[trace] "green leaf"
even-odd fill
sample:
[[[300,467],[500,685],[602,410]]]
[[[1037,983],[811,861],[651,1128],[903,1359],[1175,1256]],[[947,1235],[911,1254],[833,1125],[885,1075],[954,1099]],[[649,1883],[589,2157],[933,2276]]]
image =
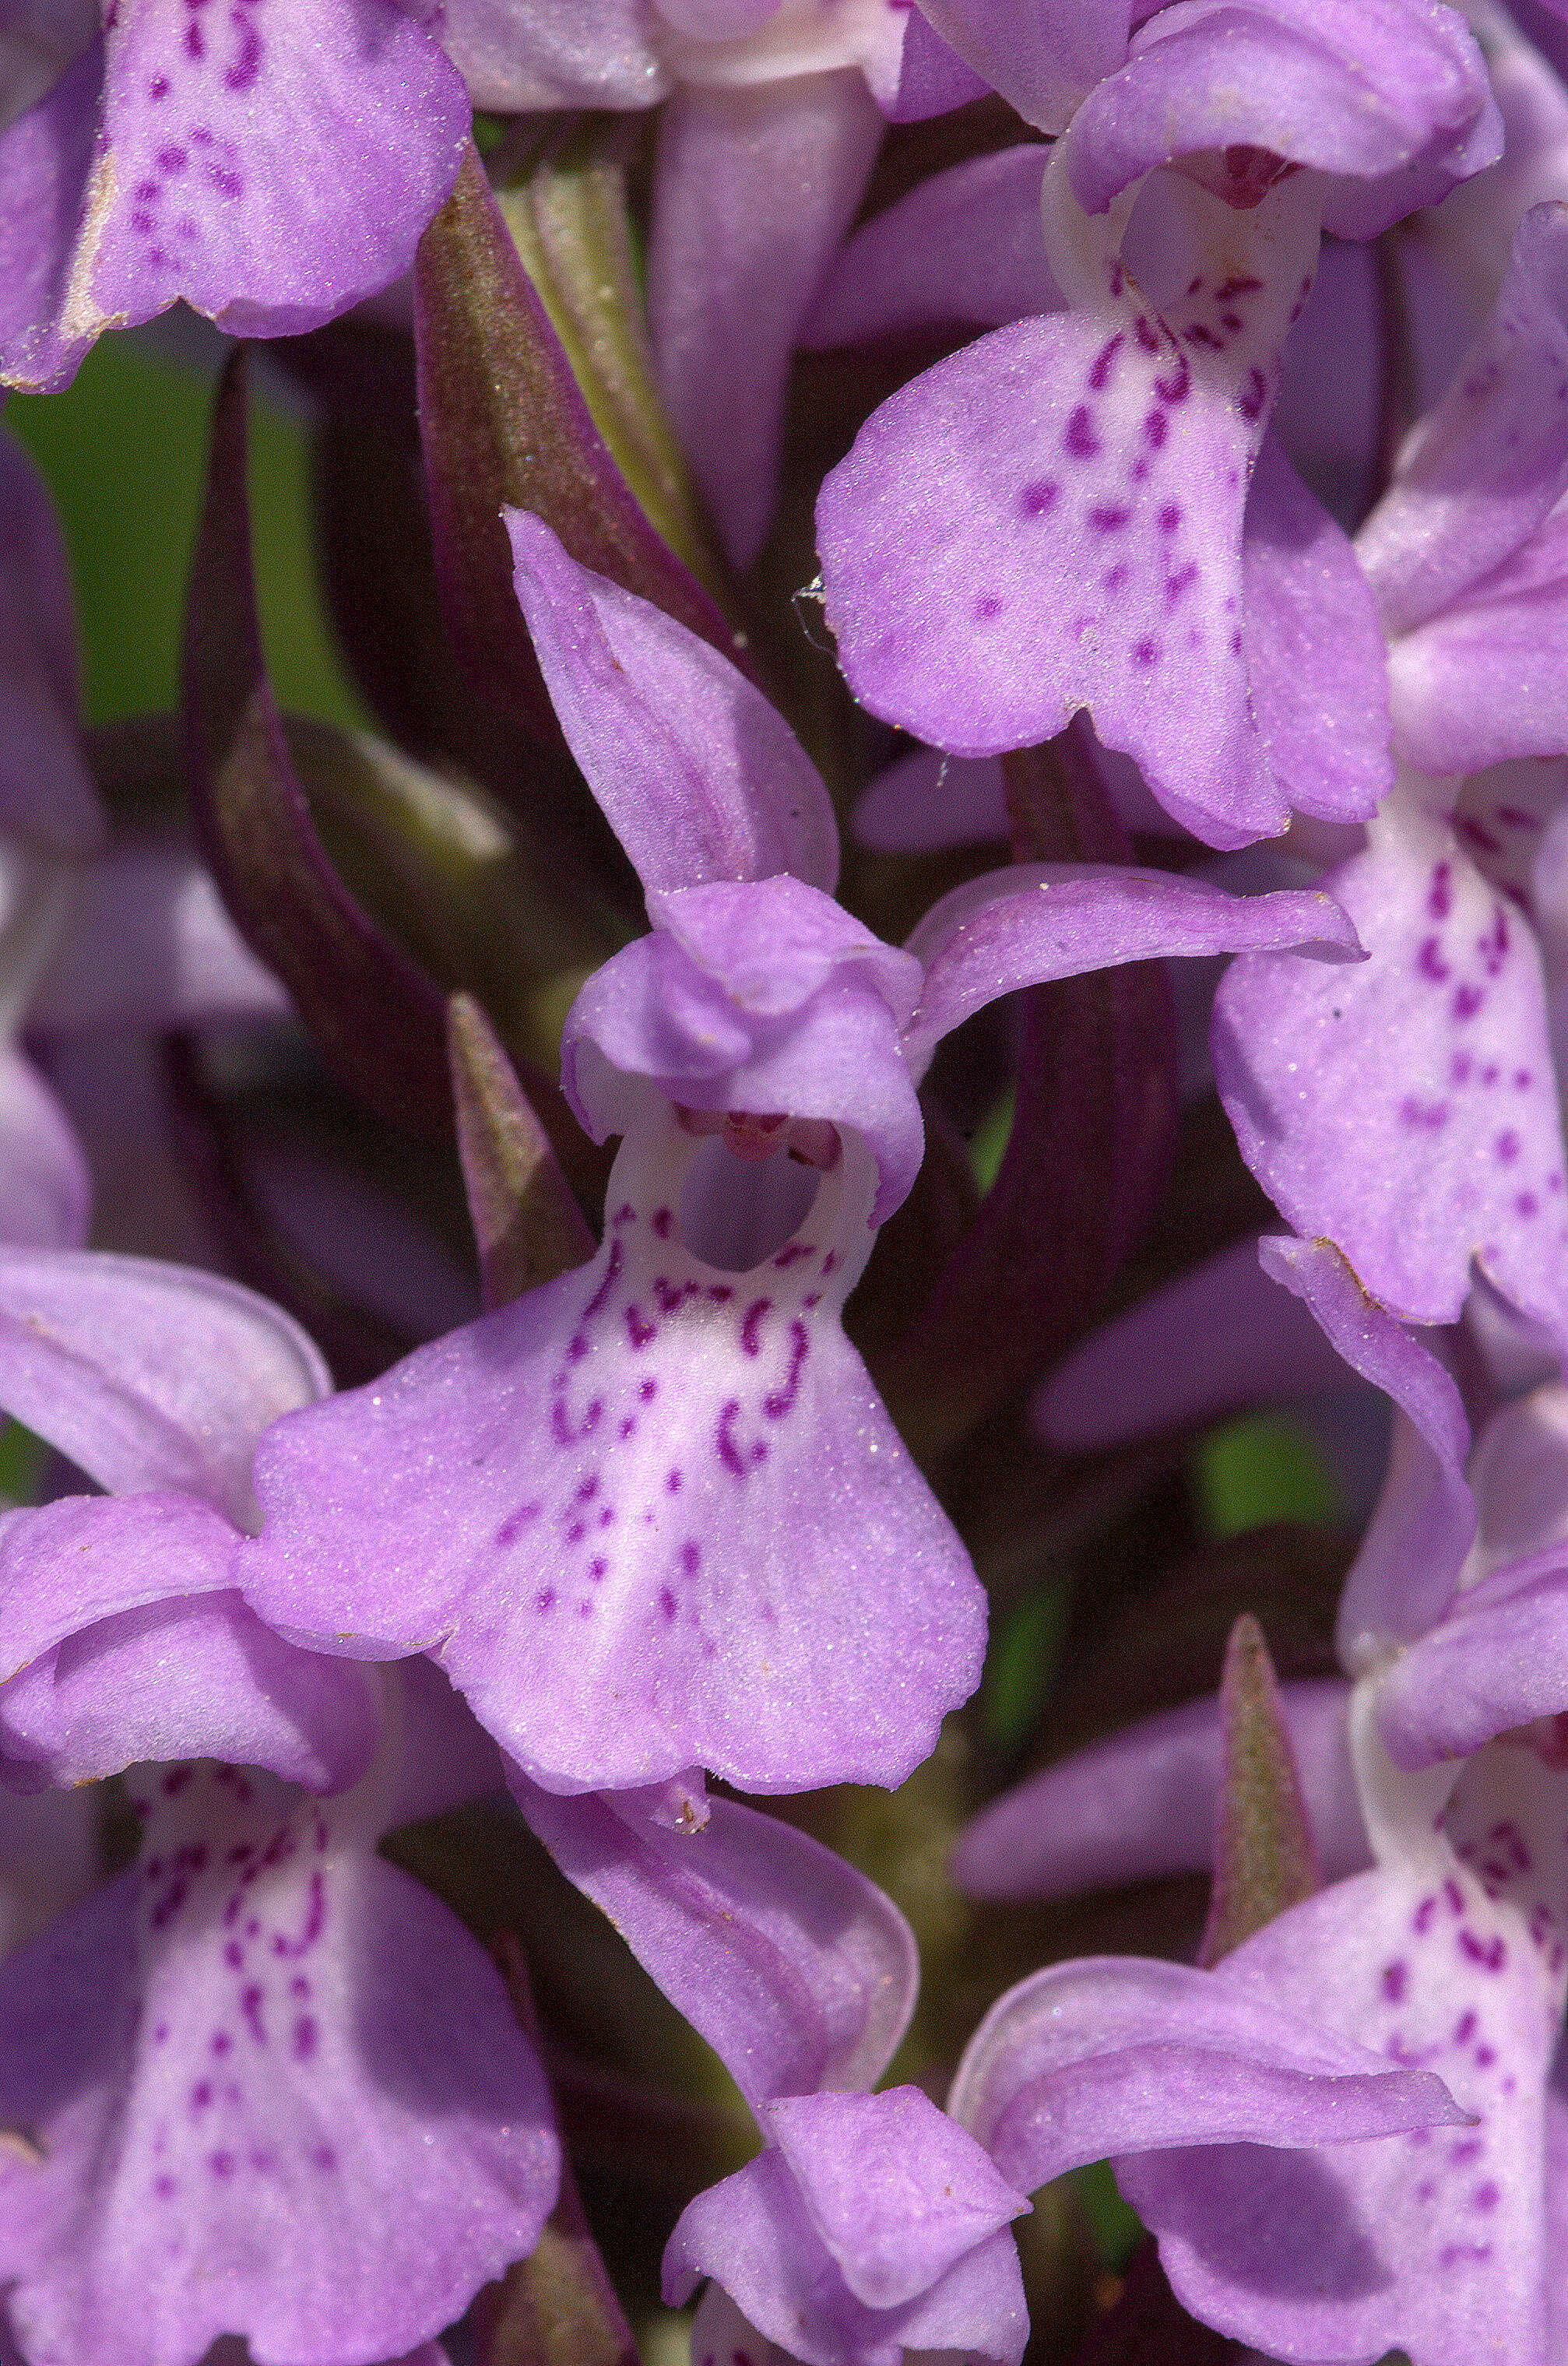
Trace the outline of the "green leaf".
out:
[[[549,1141],[481,1007],[466,994],[457,994],[447,1003],[448,1041],[460,1157],[478,1247],[485,1304],[495,1308],[592,1256],[594,1240],[556,1161]]]

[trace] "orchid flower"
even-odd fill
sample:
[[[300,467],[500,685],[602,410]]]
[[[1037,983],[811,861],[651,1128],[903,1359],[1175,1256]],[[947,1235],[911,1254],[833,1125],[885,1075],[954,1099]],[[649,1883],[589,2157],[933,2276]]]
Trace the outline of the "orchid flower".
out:
[[[542,2076],[491,1962],[443,1906],[375,1852],[381,1832],[497,1785],[496,1756],[432,1669],[377,1672],[301,1650],[262,1627],[231,1584],[254,1443],[266,1421],[329,1387],[311,1343],[274,1307],[216,1278],[87,1252],[0,1255],[0,1397],[113,1493],[6,1514],[0,1527],[0,1771],[11,1786],[78,1785],[122,1769],[142,1833],[137,1861],[0,1966],[0,2114],[18,2136],[1,2169],[0,2267],[19,2345],[33,2366],[194,2366],[220,2334],[247,2334],[254,2357],[325,2366],[423,2351],[486,2280],[531,2249],[554,2200],[559,2156]]]
[[[280,335],[310,328],[386,287],[410,265],[417,239],[453,184],[470,124],[462,82],[415,16],[389,0],[246,0],[214,15],[165,0],[42,0],[0,29],[0,380],[43,389],[65,385],[102,329],[151,320],[180,299],[238,334]]]
[[[1280,2357],[1373,2356],[1395,2341],[1421,2366],[1456,2365],[1484,2337],[1518,2358],[1548,2355],[1554,2304],[1550,2195],[1561,2147],[1561,2107],[1551,2083],[1568,1980],[1568,1903],[1558,1867],[1568,1806],[1556,1728],[1568,1701],[1564,1599],[1568,1549],[1568,1416],[1555,1379],[1495,1413],[1474,1449],[1455,1385],[1427,1349],[1374,1301],[1328,1244],[1266,1243],[1269,1269],[1302,1296],[1347,1360],[1395,1398],[1396,1444],[1382,1500],[1348,1582],[1337,1632],[1350,1686],[1282,1687],[1304,1784],[1324,1854],[1357,1870],[1268,1926],[1221,1967],[1276,2007],[1301,2011],[1385,2056],[1434,2069],[1475,2122],[1471,2130],[1318,2158],[1309,2176],[1255,2151],[1201,2165],[1179,2155],[1118,2163],[1127,2195],[1159,2234],[1167,2273],[1195,2315]],[[1149,1721],[1042,1775],[985,1811],[961,1844],[960,1879],[990,1894],[1029,1894],[1085,1877],[1108,1786],[1130,1811],[1117,1850],[1090,1877],[1123,1878],[1202,1861],[1193,1794],[1213,1812],[1218,1776],[1217,1709],[1210,1700]],[[1355,1771],[1353,1831],[1340,1772],[1347,1751]],[[1161,1797],[1177,1809],[1168,1820],[1148,1813]]]
[[[1551,662],[1560,624],[1568,442],[1568,207],[1553,202],[1526,215],[1496,310],[1449,393],[1407,443],[1391,489],[1356,543],[1389,637],[1390,707],[1403,779],[1368,825],[1366,848],[1325,880],[1355,917],[1373,956],[1344,993],[1323,997],[1268,960],[1233,966],[1217,997],[1213,1042],[1216,1078],[1246,1159],[1295,1228],[1336,1240],[1370,1290],[1405,1321],[1426,1324],[1456,1319],[1477,1272],[1562,1348],[1568,1340],[1568,1223],[1553,1036],[1568,722]]]
[[[1166,810],[1212,844],[1230,847],[1284,829],[1292,804],[1337,818],[1364,817],[1388,780],[1377,730],[1379,661],[1365,591],[1328,517],[1264,443],[1284,338],[1310,292],[1321,228],[1364,237],[1497,153],[1496,113],[1472,39],[1450,10],[1395,5],[1325,13],[1287,0],[1258,0],[1240,11],[1199,6],[1156,12],[1066,120],[1043,172],[1045,263],[1066,310],[1001,329],[910,383],[877,411],[823,489],[818,517],[828,620],[856,696],[931,744],[972,758],[1045,739],[1087,707],[1102,744],[1134,757]],[[991,28],[971,51],[1032,119],[1057,128],[1027,73],[1026,14],[954,8],[938,14]],[[1323,697],[1351,721],[1326,754],[1313,720]],[[1253,550],[1243,548],[1250,491]]]
[[[623,1134],[593,1262],[412,1356],[377,1383],[275,1428],[257,1460],[265,1534],[243,1555],[248,1598],[284,1630],[380,1655],[431,1651],[524,1773],[547,1789],[633,1789],[702,1765],[761,1792],[847,1779],[897,1784],[931,1751],[940,1719],[978,1676],[983,1604],[965,1554],[900,1442],[839,1321],[844,1299],[920,1164],[923,1136],[916,1087],[940,1038],[1001,992],[1109,963],[1263,941],[1354,952],[1332,905],[1290,895],[1243,902],[1163,874],[1081,866],[1019,866],[976,881],[933,907],[902,951],[885,945],[831,899],[837,840],[824,785],[780,717],[725,659],[659,612],[571,562],[540,520],[511,517],[519,590],[568,741],[642,877],[653,928],[588,980],[566,1022],[562,1079],[574,1110],[595,1138]]]

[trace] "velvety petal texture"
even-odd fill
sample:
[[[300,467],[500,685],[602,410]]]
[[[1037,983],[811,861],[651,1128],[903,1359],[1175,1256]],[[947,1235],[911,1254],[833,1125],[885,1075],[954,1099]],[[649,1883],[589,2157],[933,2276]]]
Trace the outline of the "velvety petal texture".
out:
[[[869,2086],[884,2073],[907,2025],[919,1981],[913,1933],[891,1900],[851,1865],[788,1824],[727,1799],[705,1803],[705,1820],[686,1829],[660,1824],[637,1797],[613,1795],[562,1797],[513,1774],[513,1789],[525,1817],[570,1879],[602,1907],[663,1991],[715,2049],[755,2112],[777,2097]]]
[[[1399,1849],[1375,1869],[1288,1910],[1225,1959],[1221,1977],[1251,2000],[1314,2014],[1346,2036],[1441,2079],[1472,2123],[1431,2125],[1389,2142],[1291,2153],[1251,2145],[1200,2156],[1171,2153],[1117,2163],[1126,2194],[1160,2237],[1161,2259],[1180,2298],[1206,2321],[1279,2357],[1373,2358],[1397,2344],[1429,2366],[1460,2366],[1492,2346],[1507,2358],[1544,2358],[1544,2090],[1562,2012],[1564,1963],[1562,1869],[1566,1797],[1562,1778],[1526,1749],[1489,1750],[1465,1774],[1438,1832],[1413,1794]]]
[[[1457,11],[1414,0],[1184,0],[1181,6],[1153,10],[1134,38],[1126,64],[1099,85],[1075,117],[1069,135],[1074,188],[1089,211],[1101,211],[1127,184],[1151,168],[1204,150],[1231,151],[1224,171],[1239,179],[1247,168],[1235,151],[1260,150],[1357,185],[1351,235],[1368,235],[1421,204],[1436,202],[1452,183],[1495,161],[1501,148],[1500,128],[1480,51]],[[1363,186],[1392,179],[1386,220],[1378,219],[1376,196]],[[1419,160],[1426,169],[1414,183],[1405,169]]]
[[[1304,1301],[1347,1362],[1390,1395],[1396,1408],[1393,1452],[1382,1496],[1347,1580],[1336,1629],[1342,1663],[1357,1672],[1385,1651],[1390,1641],[1420,1634],[1440,1617],[1451,1600],[1475,1535],[1476,1505],[1464,1472],[1471,1435],[1458,1388],[1434,1356],[1381,1308],[1331,1243],[1266,1240],[1259,1245],[1265,1270]]]
[[[409,266],[418,237],[454,182],[469,123],[462,80],[415,19],[388,0],[243,0],[220,23],[196,15],[178,0],[138,0],[112,13],[104,39],[100,93],[80,73],[42,106],[56,110],[67,96],[76,114],[68,134],[80,152],[82,115],[96,104],[94,159],[76,206],[62,182],[53,214],[36,212],[17,238],[33,249],[25,261],[44,301],[11,326],[0,350],[8,382],[38,386],[62,384],[102,328],[151,318],[180,298],[238,334],[280,334],[307,330],[383,287]],[[0,154],[0,186],[17,177],[8,170],[26,117]],[[62,156],[68,130],[62,121],[53,141]]]
[[[1443,400],[1405,443],[1393,484],[1357,537],[1357,550],[1391,635],[1409,630],[1465,592],[1521,546],[1551,511],[1568,480],[1568,206],[1559,201],[1532,208],[1518,230],[1507,273],[1492,315]]]
[[[1247,2141],[1262,2146],[1344,2144],[1408,2129],[1462,2124],[1464,2117],[1436,2078],[1334,2033],[1332,2016],[1283,2006],[1229,1975],[1151,1960],[1105,1957],[1054,1966],[1011,1990],[992,2009],[964,2052],[950,2099],[950,2110],[982,2140],[1003,2176],[1030,2191],[1073,2166],[1115,2152]]]
[[[220,1277],[147,1260],[85,1252],[66,1254],[12,1250],[0,1253],[0,1403],[109,1490],[180,1489],[243,1525],[254,1514],[249,1475],[256,1437],[276,1415],[329,1393],[331,1381],[314,1344],[279,1308]]]
[[[479,2283],[533,2248],[554,2200],[559,2159],[542,2079],[491,1962],[446,1910],[317,1804],[264,1776],[206,1764],[153,1771],[136,1795],[147,1825],[139,1864],[0,1968],[0,2112],[37,2137],[37,2158],[7,2158],[0,2260],[19,2338],[33,2366],[194,2366],[220,2333],[243,2329],[260,2364],[397,2356],[454,2319]]]
[[[728,660],[662,612],[571,560],[544,521],[525,512],[504,513],[515,558],[515,584],[548,690],[571,749],[647,888],[681,888],[711,882],[763,879],[782,871],[829,890],[838,876],[838,840],[831,806],[819,775],[776,710]]]
[[[1028,2331],[1016,2250],[1005,2228],[1030,2205],[998,2176],[982,2147],[917,2090],[903,2087],[885,2093],[802,2096],[773,2102],[761,2114],[771,2146],[747,2168],[688,2204],[665,2252],[666,2300],[686,2299],[703,2273],[716,2277],[748,2320],[808,2366],[872,2366],[906,2349],[950,2350],[1010,2366],[1020,2357]]]
[[[73,1497],[0,1517],[0,1741],[7,1780],[77,1784],[118,1773],[137,1760],[221,1754],[321,1791],[339,1789],[366,1772],[380,1738],[381,1701],[368,1672],[351,1662],[302,1651],[265,1628],[232,1589],[231,1567],[239,1536],[226,1518],[192,1497],[144,1493],[119,1497]]]
[[[1300,1234],[1334,1239],[1367,1289],[1402,1321],[1450,1322],[1461,1312],[1474,1260],[1513,1305],[1568,1340],[1568,1268],[1561,1118],[1547,1033],[1540,957],[1527,921],[1474,866],[1446,820],[1401,797],[1380,814],[1369,848],[1327,880],[1371,953],[1366,964],[1332,973],[1266,955],[1233,964],[1216,998],[1213,1043],[1216,1080],[1247,1161]]]
[[[765,540],[775,501],[788,367],[798,332],[829,264],[859,209],[884,131],[884,120],[860,73],[849,68],[733,88],[684,88],[671,96],[660,123],[649,267],[649,332],[668,412],[732,566],[750,566]]]
[[[984,1601],[959,1541],[915,1469],[837,1320],[870,1239],[871,1164],[852,1140],[817,1187],[809,1212],[759,1266],[728,1272],[694,1256],[682,1239],[682,1191],[701,1151],[746,1172],[722,1145],[687,1132],[660,1097],[661,1117],[629,1133],[610,1180],[606,1240],[592,1264],[419,1351],[378,1381],[269,1431],[256,1462],[267,1530],[242,1558],[243,1590],[262,1616],[291,1635],[376,1655],[433,1651],[482,1721],[534,1780],[553,1790],[635,1787],[702,1764],[752,1790],[784,1790],[840,1779],[897,1783],[932,1748],[940,1718],[974,1687],[983,1642]]]
[[[1044,740],[1087,707],[1102,743],[1134,757],[1165,807],[1212,844],[1233,845],[1283,828],[1288,809],[1270,776],[1252,712],[1246,660],[1242,532],[1248,480],[1278,381],[1278,347],[1309,286],[1317,243],[1316,210],[1304,181],[1283,181],[1246,214],[1179,177],[1162,191],[1178,262],[1160,301],[1135,280],[1120,251],[1121,224],[1089,220],[1055,160],[1046,175],[1047,258],[1073,309],[999,331],[915,380],[876,412],[823,489],[817,516],[829,620],[849,682],[867,706],[931,744],[970,757]]]

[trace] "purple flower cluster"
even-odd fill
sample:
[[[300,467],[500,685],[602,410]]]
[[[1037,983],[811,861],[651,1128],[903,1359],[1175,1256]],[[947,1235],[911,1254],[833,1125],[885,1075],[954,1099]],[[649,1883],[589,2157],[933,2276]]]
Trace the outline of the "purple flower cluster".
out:
[[[311,409],[322,577],[372,732],[280,714],[256,621],[241,355],[219,389],[176,716],[83,728],[69,569],[42,479],[0,434],[0,2359],[47,2366],[572,2366],[689,2337],[693,2366],[1210,2358],[1215,2336],[1294,2365],[1545,2366],[1568,2346],[1568,1165],[1558,1077],[1568,1056],[1568,5],[1542,0],[17,0],[0,7],[0,382],[58,393],[96,340],[183,304],[275,353]],[[1222,1416],[1306,1406],[1342,1496],[1335,1530],[1206,1518],[1194,1476]],[[1085,2170],[1107,2161],[1151,2240],[1133,2258],[1087,2215]]]

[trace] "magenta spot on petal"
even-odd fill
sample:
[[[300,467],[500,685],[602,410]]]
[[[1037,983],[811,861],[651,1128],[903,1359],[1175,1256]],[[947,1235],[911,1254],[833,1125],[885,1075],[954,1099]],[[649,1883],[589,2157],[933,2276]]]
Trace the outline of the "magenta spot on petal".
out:
[[[197,2082],[191,2092],[190,2102],[193,2111],[200,2111],[209,2106],[213,2100],[213,2089],[210,2080],[203,2079]]]
[[[1089,513],[1090,524],[1098,533],[1110,533],[1119,531],[1127,524],[1132,515],[1131,508],[1121,503],[1093,506]]]
[[[184,44],[186,53],[194,60],[198,62],[204,58],[206,51],[205,36],[198,23],[193,20],[186,27]]]
[[[186,150],[176,145],[168,145],[159,151],[156,161],[162,172],[167,175],[177,175],[186,167],[188,157]]]
[[[1024,486],[1021,493],[1019,504],[1024,514],[1032,516],[1043,515],[1050,510],[1058,497],[1059,484],[1054,479],[1032,480]]]
[[[252,1984],[247,1986],[242,1992],[240,2000],[242,2012],[254,2041],[258,2046],[265,2047],[266,2042],[262,2015],[264,1990],[259,1985]]]
[[[590,1563],[589,1576],[595,1582],[602,1582],[608,1571],[608,1561],[601,1557],[594,1557]]]
[[[310,2059],[317,2051],[319,2041],[319,2025],[313,2016],[302,2013],[296,2018],[292,2034],[292,2048],[295,2059],[302,2062]]]
[[[638,1393],[640,1402],[647,1403],[652,1401],[657,1391],[658,1381],[650,1377],[640,1382]]]
[[[679,1468],[671,1468],[668,1473],[665,1483],[667,1493],[672,1495],[679,1493],[682,1483],[682,1472]]]
[[[755,1358],[761,1352],[761,1325],[763,1319],[771,1310],[772,1301],[765,1297],[753,1301],[743,1317],[740,1335],[740,1343],[744,1353],[750,1358]]]
[[[745,1476],[745,1465],[732,1434],[733,1425],[740,1414],[739,1401],[731,1399],[722,1408],[716,1434],[716,1447],[720,1459],[732,1475]]]
[[[547,1587],[536,1594],[535,1600],[536,1610],[541,1615],[547,1615],[553,1608],[557,1600],[556,1590],[552,1587]]]
[[[1098,456],[1102,447],[1095,430],[1091,414],[1088,407],[1080,404],[1070,414],[1063,439],[1065,449],[1076,457],[1091,458]]]
[[[1483,989],[1467,981],[1458,986],[1452,998],[1451,1008],[1453,1017],[1458,1020],[1464,1020],[1473,1017],[1482,1008],[1484,998]]]
[[[226,1943],[224,1950],[224,1961],[231,1969],[239,1970],[243,1965],[243,1950],[239,1941],[232,1939]]]
[[[1487,2213],[1496,2207],[1500,2199],[1500,2191],[1495,2183],[1488,2180],[1477,2188],[1472,2198],[1472,2203],[1475,2208]]]
[[[177,2190],[175,2180],[166,2173],[162,2173],[153,2180],[153,2191],[160,2198],[166,2199],[172,2197]]]
[[[1260,369],[1254,366],[1250,372],[1247,386],[1237,396],[1236,407],[1244,418],[1250,422],[1258,421],[1264,408],[1268,394],[1268,382]]]
[[[1442,957],[1439,941],[1436,936],[1430,936],[1424,940],[1417,952],[1416,966],[1418,973],[1431,982],[1438,983],[1446,981],[1451,975],[1451,967]]]
[[[1497,1136],[1495,1145],[1495,1156],[1501,1164],[1511,1164],[1517,1158],[1521,1145],[1519,1137],[1517,1132],[1510,1129]]]
[[[1162,447],[1168,434],[1168,419],[1165,410],[1156,407],[1146,414],[1143,422],[1142,433],[1146,443],[1155,449]]]
[[[1539,1201],[1535,1194],[1525,1190],[1516,1196],[1515,1208],[1520,1217],[1528,1219],[1535,1216],[1539,1211]]]
[[[1408,1966],[1402,1961],[1396,1961],[1385,1966],[1382,1975],[1382,1989],[1383,1996],[1390,2001],[1396,2003],[1403,2000],[1408,1985]]]
[[[680,1558],[682,1572],[688,1576],[694,1575],[700,1567],[701,1560],[701,1547],[694,1540],[689,1540],[682,1546]]]
[[[1466,1927],[1458,1933],[1458,1943],[1461,1953],[1471,1961],[1489,1972],[1500,1972],[1506,1965],[1506,1952],[1503,1938],[1495,1934],[1488,1941],[1483,1942]]]
[[[1124,341],[1123,332],[1118,332],[1110,338],[1097,355],[1089,369],[1088,382],[1090,389],[1096,391],[1103,390],[1109,381],[1115,355]]]
[[[215,2057],[221,2059],[232,2050],[233,2041],[231,2034],[228,2031],[220,2029],[214,2033],[209,2041],[209,2050]]]
[[[977,621],[989,621],[1001,614],[1004,603],[995,595],[986,595],[975,600],[974,614]]]
[[[660,1206],[654,1213],[651,1219],[651,1229],[659,1239],[667,1239],[671,1234],[673,1220],[671,1209]]]
[[[1174,406],[1186,400],[1190,391],[1190,367],[1185,356],[1179,355],[1175,372],[1168,377],[1155,379],[1156,392],[1165,404]]]
[[[1157,334],[1145,316],[1139,315],[1134,321],[1134,333],[1139,344],[1145,353],[1154,353],[1159,349],[1159,340]]]
[[[1413,1918],[1413,1930],[1416,1935],[1423,1935],[1429,1928],[1437,1909],[1438,1900],[1435,1895],[1429,1895],[1419,1903]]]
[[[675,1595],[667,1585],[660,1590],[660,1607],[666,1622],[673,1622],[677,1615],[677,1603]]]
[[[644,1317],[634,1301],[625,1309],[625,1318],[629,1341],[633,1350],[640,1350],[657,1337],[657,1324]]]
[[[500,1549],[509,1548],[527,1526],[537,1517],[540,1508],[537,1502],[521,1504],[503,1521],[496,1532],[495,1544]]]
[[[153,79],[149,86],[149,97],[154,101],[161,101],[168,96],[171,85],[167,77],[161,74]]]
[[[1134,660],[1141,667],[1151,668],[1156,664],[1159,656],[1158,645],[1152,638],[1145,637],[1135,644],[1133,652]]]
[[[334,2172],[338,2167],[338,2158],[334,2148],[330,2143],[323,2143],[313,2149],[310,2156],[311,2165],[324,2172]]]
[[[1164,596],[1168,607],[1174,607],[1185,592],[1198,578],[1200,571],[1197,562],[1190,561],[1165,580]]]
[[[234,2155],[227,2150],[218,2150],[209,2157],[209,2166],[213,2175],[221,2180],[226,2180],[234,2173],[236,2163]]]

